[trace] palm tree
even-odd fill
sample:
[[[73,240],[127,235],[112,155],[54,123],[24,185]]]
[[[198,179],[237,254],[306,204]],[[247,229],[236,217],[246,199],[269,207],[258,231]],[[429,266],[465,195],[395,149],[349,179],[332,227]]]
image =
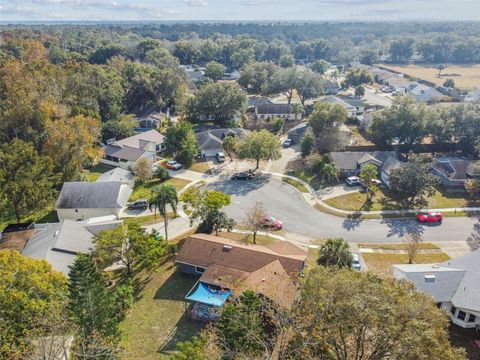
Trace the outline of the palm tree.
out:
[[[375,194],[376,188],[374,181],[377,177],[378,173],[378,169],[374,164],[370,163],[361,168],[361,170],[359,176],[366,189],[367,197],[367,202],[371,202],[372,199]]]
[[[324,162],[319,170],[319,175],[329,183],[331,182],[332,178],[336,179],[338,182],[339,171],[336,167],[334,163],[328,162]]]
[[[167,209],[169,205],[176,216],[176,212],[178,203],[178,195],[176,189],[171,185],[163,184],[158,187],[152,191],[152,196],[150,200],[149,208],[154,211],[155,217],[156,219],[156,211],[158,210],[159,214],[164,217],[165,240],[168,241],[168,234],[167,230],[168,222],[168,214]]]
[[[335,266],[341,268],[350,268],[352,264],[353,257],[348,244],[344,239],[340,238],[329,238],[321,247],[319,252],[319,256],[317,260],[318,264],[324,266]]]

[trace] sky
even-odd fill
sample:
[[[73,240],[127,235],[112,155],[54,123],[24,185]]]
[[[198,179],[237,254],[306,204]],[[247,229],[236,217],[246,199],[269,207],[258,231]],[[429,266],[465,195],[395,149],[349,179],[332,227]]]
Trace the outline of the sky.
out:
[[[187,20],[222,21],[245,20],[352,20],[365,21],[444,20],[458,21],[465,20],[480,21],[480,0],[141,0],[137,1],[133,0],[0,0],[0,21],[4,22],[45,20],[52,21],[135,21],[167,20],[174,21]]]

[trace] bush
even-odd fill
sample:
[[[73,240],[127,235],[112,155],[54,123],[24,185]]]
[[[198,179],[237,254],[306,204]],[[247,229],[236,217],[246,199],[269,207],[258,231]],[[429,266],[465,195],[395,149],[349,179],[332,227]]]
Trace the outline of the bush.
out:
[[[155,177],[160,180],[163,181],[167,180],[171,177],[170,176],[166,168],[162,166],[159,166],[155,171]]]

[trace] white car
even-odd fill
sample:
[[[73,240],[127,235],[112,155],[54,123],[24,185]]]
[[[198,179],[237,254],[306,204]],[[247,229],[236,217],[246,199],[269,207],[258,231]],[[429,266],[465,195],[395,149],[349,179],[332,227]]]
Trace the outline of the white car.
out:
[[[346,184],[349,186],[356,186],[361,185],[361,179],[359,177],[355,176],[351,176],[346,179]]]
[[[283,141],[282,146],[282,147],[287,148],[291,146],[292,144],[292,139],[287,139]]]
[[[358,271],[362,270],[361,269],[361,265],[360,258],[358,254],[352,254],[352,268]]]

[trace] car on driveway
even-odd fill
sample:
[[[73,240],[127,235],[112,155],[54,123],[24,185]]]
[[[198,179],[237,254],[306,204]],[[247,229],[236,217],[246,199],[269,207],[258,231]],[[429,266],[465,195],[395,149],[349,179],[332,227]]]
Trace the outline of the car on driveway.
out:
[[[360,258],[358,254],[352,254],[352,268],[358,271],[362,270],[361,269],[361,265]]]
[[[419,222],[426,223],[437,223],[435,222],[441,223],[443,219],[443,217],[442,213],[438,212],[425,211],[421,211],[417,214],[416,218]]]
[[[351,176],[346,179],[346,184],[349,186],[357,186],[361,185],[361,179],[359,177],[355,176]]]
[[[183,165],[173,160],[170,161],[162,163],[162,165],[168,169],[173,170],[178,170],[183,168]]]
[[[240,172],[232,175],[231,178],[233,180],[251,180],[254,176],[254,174],[247,172]]]
[[[283,148],[287,148],[291,146],[292,144],[292,139],[287,139],[283,141],[282,146]]]
[[[225,156],[223,152],[217,152],[215,156],[218,162],[221,163],[225,161]]]
[[[148,201],[143,199],[141,199],[129,204],[128,207],[129,210],[146,210],[148,207]]]
[[[279,220],[275,218],[272,216],[266,216],[262,218],[262,227],[272,230],[281,230],[283,227],[283,223]]]

